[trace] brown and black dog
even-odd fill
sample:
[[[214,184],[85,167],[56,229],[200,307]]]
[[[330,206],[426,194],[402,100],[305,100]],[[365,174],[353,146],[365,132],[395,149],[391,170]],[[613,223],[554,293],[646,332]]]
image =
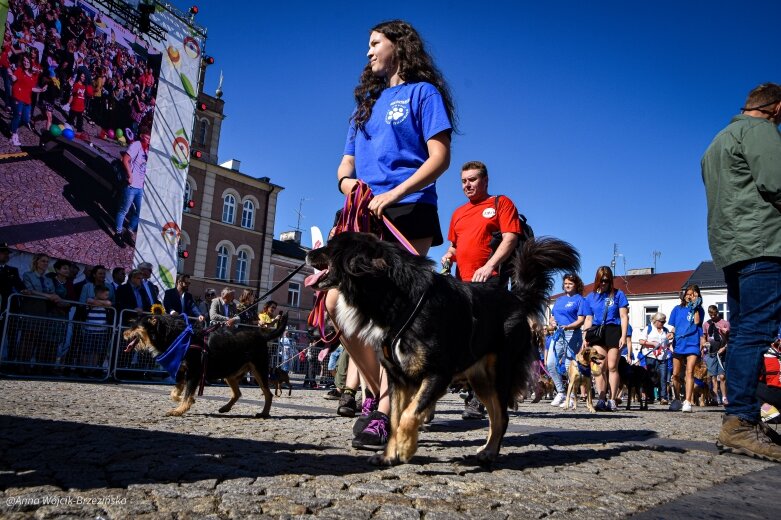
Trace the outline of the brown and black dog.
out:
[[[203,357],[201,348],[189,348],[177,374],[175,387],[171,393],[171,399],[180,405],[168,412],[168,416],[180,416],[187,412],[194,403],[197,390],[203,376],[207,380],[225,379],[232,392],[230,401],[219,409],[220,413],[227,413],[240,398],[239,381],[249,371],[259,383],[265,399],[263,410],[255,417],[268,417],[273,397],[269,388],[269,364],[268,341],[280,336],[285,329],[288,315],[284,315],[279,327],[267,331],[256,327],[222,327],[210,333],[207,340],[201,328],[194,332],[191,344],[204,347],[207,354]],[[150,315],[138,320],[122,335],[127,342],[126,352],[135,349],[141,351],[145,350],[156,356],[164,352],[183,331],[186,325],[183,319],[166,315]]]
[[[564,410],[576,409],[578,400],[577,394],[583,384],[587,388],[586,400],[586,406],[590,413],[597,413],[593,405],[591,388],[593,378],[601,376],[602,364],[606,356],[597,353],[596,349],[589,347],[583,347],[575,357],[574,361],[570,362],[568,369],[568,378],[569,382],[566,397],[564,403]]]
[[[692,404],[702,407],[714,405],[717,401],[713,395],[710,385],[710,377],[709,377],[706,363],[701,359],[694,364],[693,375],[695,383],[693,389]]]
[[[579,263],[578,254],[571,245],[556,239],[544,238],[529,239],[515,258],[512,291],[483,284],[465,284],[451,277],[435,273],[431,260],[410,253],[397,244],[379,240],[375,235],[362,233],[341,233],[330,240],[326,246],[307,253],[307,263],[324,272],[314,282],[315,290],[339,289],[335,323],[347,337],[358,337],[376,349],[391,386],[390,433],[385,451],[371,458],[371,463],[385,465],[409,461],[417,449],[418,429],[454,380],[466,379],[487,410],[489,417],[489,433],[486,443],[476,453],[481,464],[491,462],[497,457],[509,420],[508,410],[532,380],[531,367],[538,354],[538,345],[532,336],[529,318],[542,316],[555,272],[559,270],[576,271]]]
[[[269,380],[275,387],[274,396],[282,396],[282,385],[287,385],[289,391],[288,396],[292,395],[292,384],[290,380],[288,372],[279,367],[275,367],[270,370]]]

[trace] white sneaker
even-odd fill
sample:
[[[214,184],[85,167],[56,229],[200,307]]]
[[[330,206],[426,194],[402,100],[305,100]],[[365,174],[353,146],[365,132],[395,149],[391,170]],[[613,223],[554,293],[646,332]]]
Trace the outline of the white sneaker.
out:
[[[21,146],[20,140],[19,139],[18,134],[14,133],[12,136],[11,141],[12,145],[17,146]]]
[[[607,401],[607,408],[611,411],[615,411],[617,410],[617,406],[615,400],[611,400],[613,399]]]
[[[692,404],[688,401],[684,401],[682,405],[681,411],[684,412],[691,413],[692,411]]]
[[[564,401],[566,396],[562,393],[558,393],[555,397],[550,404],[552,405],[550,406],[557,406],[561,405]]]
[[[682,404],[680,400],[676,399],[675,399],[670,403],[669,408],[670,411],[680,411],[682,408]]]

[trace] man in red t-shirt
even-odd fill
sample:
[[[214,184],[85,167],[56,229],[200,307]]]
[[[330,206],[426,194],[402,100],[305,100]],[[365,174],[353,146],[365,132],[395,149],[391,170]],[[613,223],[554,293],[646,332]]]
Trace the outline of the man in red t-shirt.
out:
[[[469,201],[455,210],[449,226],[448,240],[452,243],[442,259],[442,265],[449,269],[451,262],[457,263],[456,276],[466,282],[495,284],[498,290],[502,290],[499,272],[502,264],[511,254],[517,243],[521,230],[517,209],[509,198],[502,196],[495,197],[488,194],[488,174],[486,165],[478,161],[473,161],[463,164],[461,176],[463,190]],[[465,407],[462,417],[464,420],[485,418],[484,409],[470,390],[465,396]],[[500,232],[502,239],[495,251],[490,247],[495,232]]]
[[[461,176],[463,190],[470,201],[456,209],[451,219],[448,236],[451,245],[442,259],[443,266],[454,261],[457,265],[456,275],[464,282],[477,282],[498,281],[499,270],[503,262],[509,257],[516,245],[521,232],[520,221],[516,207],[508,197],[502,196],[495,197],[488,194],[488,175],[486,166],[482,162],[474,161],[463,164]],[[494,232],[501,232],[502,239],[495,251],[490,247]]]

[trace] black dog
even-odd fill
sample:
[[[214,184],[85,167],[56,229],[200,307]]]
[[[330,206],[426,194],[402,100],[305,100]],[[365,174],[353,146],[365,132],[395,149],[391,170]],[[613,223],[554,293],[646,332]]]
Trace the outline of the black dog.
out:
[[[508,407],[513,406],[531,379],[532,362],[537,358],[537,348],[530,329],[529,319],[541,319],[554,270],[576,271],[579,264],[578,253],[567,243],[553,239],[529,240],[514,263],[513,292],[477,284],[465,284],[451,277],[434,273],[431,260],[411,254],[396,244],[381,241],[372,234],[342,233],[333,238],[326,247],[311,251],[307,256],[308,263],[319,269],[327,269],[314,284],[316,290],[339,289],[336,323],[347,337],[360,337],[376,349],[391,383],[391,432],[385,452],[372,458],[374,464],[391,464],[409,461],[417,449],[418,428],[454,380],[467,380],[489,413],[490,425],[487,443],[477,451],[480,462],[490,462],[496,458],[508,424]]]
[[[624,356],[620,356],[618,368],[621,384],[621,386],[627,386],[626,410],[630,409],[633,394],[637,394],[640,406],[640,410],[647,410],[648,406],[649,396],[653,396],[653,389],[654,387],[651,375],[645,367],[629,364]]]
[[[282,385],[287,385],[289,391],[288,396],[292,395],[292,384],[290,380],[288,372],[279,367],[274,367],[270,372],[270,382],[275,386],[274,395],[277,396],[282,396]]]
[[[239,381],[249,371],[259,383],[265,399],[263,410],[256,417],[268,417],[273,397],[269,388],[269,358],[267,342],[281,335],[285,328],[287,320],[286,314],[278,326],[274,329],[221,327],[204,338],[203,330],[198,328],[193,335],[191,345],[202,347],[205,343],[206,356],[202,357],[202,348],[190,348],[187,352],[177,375],[177,383],[171,394],[171,399],[181,404],[166,414],[179,417],[187,412],[195,401],[195,394],[205,371],[205,380],[224,379],[232,391],[231,400],[218,410],[221,414],[228,412],[240,397]],[[144,316],[134,324],[123,335],[128,344],[126,351],[133,349],[146,350],[155,356],[165,351],[186,327],[183,319],[165,315]]]

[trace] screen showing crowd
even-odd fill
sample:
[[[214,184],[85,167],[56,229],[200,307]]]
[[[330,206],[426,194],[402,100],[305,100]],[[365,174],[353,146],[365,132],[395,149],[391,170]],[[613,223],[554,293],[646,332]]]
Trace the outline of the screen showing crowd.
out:
[[[123,158],[129,149],[134,155],[143,134],[150,134],[155,110],[162,55],[154,46],[86,1],[28,0],[10,0],[0,61],[0,175],[0,240],[24,251],[43,252],[55,257],[92,265],[130,265],[133,255],[134,235],[117,241],[116,223],[129,177]]]

